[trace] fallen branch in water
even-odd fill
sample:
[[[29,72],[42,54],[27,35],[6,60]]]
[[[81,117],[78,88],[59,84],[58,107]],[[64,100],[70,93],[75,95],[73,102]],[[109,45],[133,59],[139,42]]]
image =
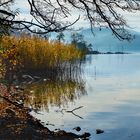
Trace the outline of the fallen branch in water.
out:
[[[70,111],[65,111],[69,113],[75,112],[74,111],[79,109],[83,107],[84,106],[79,106],[81,107],[78,107]]]
[[[73,110],[69,110],[63,109],[59,111],[58,110],[55,112],[62,112],[60,113],[64,114],[63,110],[64,111],[68,113],[71,113],[75,116],[81,119],[82,119],[84,118],[80,116],[73,112],[75,111],[82,108],[84,106],[79,106],[81,107],[74,108]]]
[[[84,118],[78,115],[73,112],[69,112],[67,113],[72,113],[73,115],[81,119],[82,119]]]
[[[84,106],[79,106],[81,107],[78,107],[70,111],[66,111],[67,113],[71,113],[75,116],[81,119],[84,119],[82,117],[74,113],[74,111],[75,111],[82,108]]]

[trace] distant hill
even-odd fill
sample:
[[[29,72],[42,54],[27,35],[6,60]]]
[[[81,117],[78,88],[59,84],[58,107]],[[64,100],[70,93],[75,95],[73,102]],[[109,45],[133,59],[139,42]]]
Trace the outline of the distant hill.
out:
[[[92,34],[90,29],[85,29],[78,32],[84,35],[84,37],[85,41],[89,44],[91,43],[93,47],[93,51],[94,50],[101,52],[132,52],[140,52],[140,34],[139,32],[135,32],[131,30],[130,32],[134,35],[135,35],[135,39],[130,42],[126,41],[122,41],[118,40],[115,36],[113,36],[111,31],[109,30],[111,29],[103,28],[100,32],[99,28],[94,28],[94,31],[95,35]],[[65,36],[65,40],[66,42],[70,42],[70,31],[66,31],[64,32]],[[51,35],[51,39],[56,39],[56,33],[52,33]]]
[[[85,39],[87,42],[92,44],[93,45],[93,49],[96,50],[103,52],[111,51],[112,52],[120,51],[133,52],[140,52],[140,33],[132,31],[130,31],[134,36],[135,34],[135,40],[134,38],[131,42],[125,41],[120,41],[115,37],[114,37],[109,29],[105,28],[103,28],[100,32],[99,28],[95,28],[94,31],[95,35],[93,37],[93,34],[92,34],[90,29],[86,29],[81,31],[82,34],[84,35]]]

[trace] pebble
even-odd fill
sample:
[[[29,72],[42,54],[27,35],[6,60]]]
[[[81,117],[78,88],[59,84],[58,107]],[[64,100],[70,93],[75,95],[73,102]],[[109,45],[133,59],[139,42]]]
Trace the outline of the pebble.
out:
[[[75,130],[79,132],[81,129],[79,126],[76,127],[72,129]]]
[[[98,129],[96,129],[96,134],[99,134],[104,133],[104,130]]]

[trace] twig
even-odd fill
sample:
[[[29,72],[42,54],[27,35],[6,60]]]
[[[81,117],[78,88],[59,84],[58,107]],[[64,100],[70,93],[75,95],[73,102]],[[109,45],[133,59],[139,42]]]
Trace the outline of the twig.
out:
[[[63,110],[64,111],[68,113],[71,113],[75,116],[81,119],[84,119],[82,117],[74,113],[74,111],[75,111],[83,107],[84,106],[79,106],[81,107],[73,108],[75,109],[68,111],[70,110],[63,109],[59,111],[56,112],[62,112],[60,113],[64,114]]]
[[[81,107],[78,107],[70,111],[65,111],[69,113],[75,112],[74,111],[79,109],[83,107],[84,106],[79,106]]]
[[[82,119],[84,118],[78,115],[73,112],[69,112],[67,113],[72,113],[73,115],[81,119]]]

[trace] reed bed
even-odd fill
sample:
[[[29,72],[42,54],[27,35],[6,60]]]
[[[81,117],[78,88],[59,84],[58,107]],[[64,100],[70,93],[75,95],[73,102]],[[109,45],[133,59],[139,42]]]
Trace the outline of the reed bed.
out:
[[[80,60],[84,57],[84,53],[75,46],[71,44],[66,44],[56,41],[51,41],[40,38],[36,36],[28,37],[30,36],[23,36],[19,37],[11,36],[2,36],[1,40],[0,41],[0,55],[1,61],[0,63],[1,67],[1,71],[4,70],[8,72],[9,73],[10,71],[14,72],[18,71],[27,72],[35,73],[34,72],[38,73],[39,71],[48,73],[52,73],[52,71],[55,73],[62,73],[66,70],[69,69],[73,69],[79,65]]]

